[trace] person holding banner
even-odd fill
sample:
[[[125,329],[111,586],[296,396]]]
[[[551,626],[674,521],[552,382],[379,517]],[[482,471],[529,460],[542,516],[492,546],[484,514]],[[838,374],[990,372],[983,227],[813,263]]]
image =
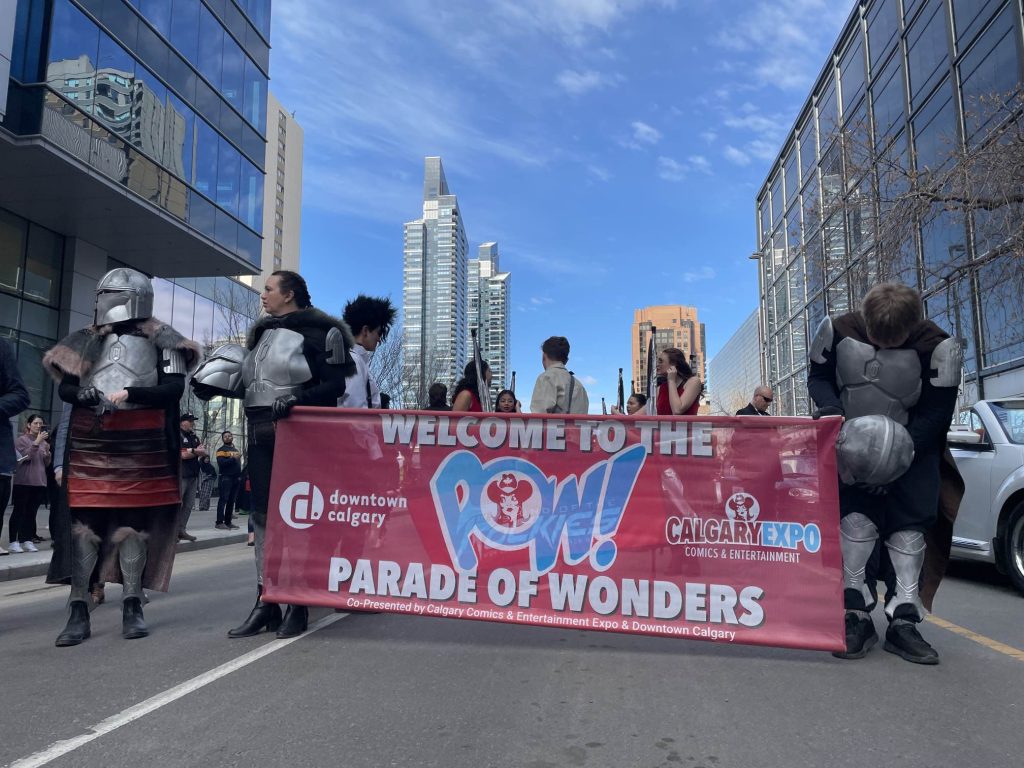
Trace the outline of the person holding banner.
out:
[[[692,370],[683,352],[676,348],[667,348],[658,355],[656,368],[657,378],[656,411],[657,415],[696,415],[699,407],[699,399],[703,389],[702,383]]]
[[[464,370],[464,376],[456,383],[451,407],[451,411],[472,412],[483,412],[483,406],[479,395],[480,387],[480,379],[477,374],[477,364],[475,361],[467,364]],[[487,362],[481,360],[483,372],[483,381],[486,386],[490,385],[492,377],[490,366]]]
[[[230,344],[218,347],[195,373],[191,383],[197,397],[207,400],[216,395],[244,398],[247,423],[247,467],[251,488],[251,518],[254,526],[257,585],[257,600],[245,622],[227,633],[232,638],[253,636],[267,629],[282,639],[299,635],[307,629],[308,607],[288,604],[283,619],[279,605],[262,602],[263,558],[274,451],[276,421],[287,417],[295,405],[334,407],[345,392],[346,378],[357,372],[351,349],[355,343],[347,324],[313,307],[305,280],[294,271],[274,271],[267,279],[261,298],[264,315],[249,330],[245,348]]]
[[[589,412],[589,402],[588,395],[584,387],[566,367],[569,358],[570,346],[566,337],[554,336],[545,340],[541,347],[544,371],[537,379],[532,396],[530,409],[532,413],[562,413],[585,414]]]
[[[521,413],[521,404],[516,398],[514,392],[508,388],[498,393],[496,400],[496,411],[499,413]]]
[[[631,416],[639,414],[642,414],[647,404],[647,397],[641,393],[632,393],[625,403],[625,413],[616,406],[612,406],[612,415],[627,415]]]
[[[372,357],[379,344],[386,340],[397,313],[388,298],[361,295],[347,303],[344,310],[343,319],[354,335],[355,344],[352,350],[352,356],[357,369],[346,381],[345,394],[338,401],[339,407],[354,408],[382,408],[382,401],[379,386],[370,373],[370,365]]]
[[[821,321],[811,344],[808,390],[818,408],[813,417],[836,415],[847,418],[839,440],[848,442],[850,449],[862,444],[872,466],[884,465],[888,459],[867,441],[855,441],[864,417],[885,416],[891,432],[909,435],[913,448],[909,466],[890,484],[879,486],[853,476],[840,459],[840,532],[844,571],[846,651],[834,655],[847,659],[861,659],[878,640],[870,614],[876,603],[871,563],[879,540],[884,542],[892,570],[884,612],[889,620],[884,649],[916,664],[938,664],[938,653],[921,636],[916,626],[923,621],[948,556],[952,521],[964,486],[951,460],[944,464],[945,438],[956,404],[960,379],[961,355],[958,342],[924,316],[920,293],[904,284],[879,284],[866,293],[860,311]],[[949,525],[942,542],[935,523],[940,519]],[[934,583],[925,584],[923,570],[934,577]],[[937,559],[941,564],[933,569],[928,563]],[[940,517],[940,504],[948,504]]]

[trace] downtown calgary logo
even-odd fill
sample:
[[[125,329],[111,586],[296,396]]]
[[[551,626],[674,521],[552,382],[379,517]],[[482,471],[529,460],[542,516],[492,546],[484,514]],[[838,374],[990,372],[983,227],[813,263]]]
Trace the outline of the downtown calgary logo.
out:
[[[685,546],[684,556],[709,559],[754,560],[773,562],[799,562],[800,552],[816,553],[821,547],[821,533],[818,525],[784,521],[771,521],[760,519],[761,511],[760,503],[752,494],[737,492],[728,497],[724,505],[724,517],[707,519],[694,516],[671,516],[666,520],[665,531],[666,540],[673,545]]]
[[[279,512],[283,522],[291,528],[298,530],[308,529],[321,519],[334,523],[346,524],[354,528],[366,525],[381,528],[391,510],[407,510],[407,499],[403,496],[392,496],[374,493],[368,494],[345,493],[336,488],[327,500],[331,507],[325,510],[325,498],[323,492],[313,483],[300,481],[292,484],[283,492],[279,501]]]

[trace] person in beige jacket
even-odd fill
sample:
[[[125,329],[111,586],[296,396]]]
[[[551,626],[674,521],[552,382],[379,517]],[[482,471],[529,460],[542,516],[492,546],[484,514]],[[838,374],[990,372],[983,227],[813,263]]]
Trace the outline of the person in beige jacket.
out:
[[[532,413],[561,413],[584,414],[589,413],[589,398],[583,385],[566,367],[570,349],[569,341],[564,337],[554,336],[549,338],[541,345],[543,372],[536,381],[531,401],[530,409]]]

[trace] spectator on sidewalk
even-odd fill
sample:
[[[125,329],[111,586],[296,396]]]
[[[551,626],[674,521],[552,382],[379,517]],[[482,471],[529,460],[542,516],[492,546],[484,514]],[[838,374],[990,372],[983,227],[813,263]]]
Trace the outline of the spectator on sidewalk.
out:
[[[585,388],[566,367],[569,357],[570,345],[566,337],[554,336],[547,339],[541,346],[543,372],[536,381],[531,401],[531,413],[563,413],[586,414],[589,410],[589,399]]]
[[[181,444],[181,502],[178,521],[178,540],[196,541],[196,537],[187,532],[187,526],[195,501],[200,472],[199,465],[200,457],[208,455],[207,449],[203,446],[194,430],[195,416],[190,413],[183,413],[180,418]]]
[[[225,431],[221,434],[222,444],[215,453],[219,475],[218,502],[217,508],[216,529],[238,529],[232,522],[236,499],[239,493],[239,489],[242,472],[240,452],[233,442],[233,434],[229,431]]]
[[[758,416],[765,416],[769,415],[769,407],[773,400],[773,392],[771,388],[764,385],[760,385],[755,388],[751,401],[746,406],[736,411],[735,416],[747,415]]]
[[[39,506],[46,500],[47,490],[46,466],[51,460],[50,448],[47,442],[48,435],[42,416],[34,413],[27,418],[23,434],[14,442],[19,459],[14,478],[13,503],[14,507],[10,522],[10,551],[14,553],[38,551],[35,542],[35,519]]]
[[[28,406],[30,399],[17,367],[11,347],[5,339],[0,338],[0,530],[3,526],[3,516],[10,498],[13,476],[16,464],[16,456],[10,419],[16,416]],[[0,556],[9,553],[0,547]]]

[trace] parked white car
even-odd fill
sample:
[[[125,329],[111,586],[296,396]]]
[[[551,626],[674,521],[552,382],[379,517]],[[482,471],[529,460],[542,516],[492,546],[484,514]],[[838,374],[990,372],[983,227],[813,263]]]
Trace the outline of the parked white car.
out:
[[[947,442],[967,486],[953,531],[952,556],[993,563],[999,571],[1008,575],[1017,589],[1024,594],[1024,399],[979,401],[960,417],[961,424],[952,426]]]

